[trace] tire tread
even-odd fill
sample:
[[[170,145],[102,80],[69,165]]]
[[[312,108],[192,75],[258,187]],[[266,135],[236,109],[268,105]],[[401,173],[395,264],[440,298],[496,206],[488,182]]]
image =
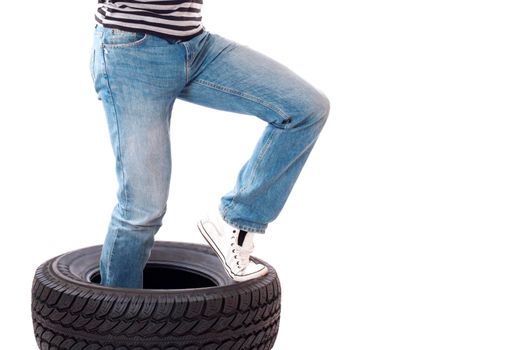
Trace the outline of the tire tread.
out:
[[[63,280],[51,273],[51,259],[37,268],[33,279],[31,311],[33,316],[34,334],[39,349],[74,350],[150,350],[233,349],[253,350],[258,349],[271,349],[277,336],[280,316],[280,286],[276,273],[272,277],[249,284],[243,284],[222,294],[216,291],[195,295],[160,294],[155,296],[150,294],[128,295],[108,294]]]

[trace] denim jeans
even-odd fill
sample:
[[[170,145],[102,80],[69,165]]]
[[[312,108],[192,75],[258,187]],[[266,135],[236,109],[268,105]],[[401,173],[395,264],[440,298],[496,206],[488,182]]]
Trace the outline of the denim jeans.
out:
[[[101,285],[126,288],[143,288],[143,270],[150,256],[155,234],[161,226],[167,203],[171,171],[170,136],[170,117],[175,98],[216,109],[256,116],[267,124],[251,156],[240,170],[234,188],[220,199],[218,209],[224,220],[234,227],[258,233],[264,233],[268,223],[274,220],[281,210],[326,121],[329,111],[329,101],[326,96],[285,66],[250,48],[207,31],[186,41],[171,39],[145,33],[134,33],[95,24],[90,69],[97,97],[103,104],[115,157],[118,182],[118,200],[112,214],[100,259]]]

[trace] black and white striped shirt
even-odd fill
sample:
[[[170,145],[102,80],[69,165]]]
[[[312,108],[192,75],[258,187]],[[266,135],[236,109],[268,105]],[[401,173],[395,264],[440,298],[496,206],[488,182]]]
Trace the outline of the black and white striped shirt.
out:
[[[203,0],[98,0],[97,10],[95,14],[95,20],[105,27],[107,27],[136,32],[144,32],[163,37],[184,40],[188,40],[202,32],[204,28],[201,22],[201,9],[203,5]]]

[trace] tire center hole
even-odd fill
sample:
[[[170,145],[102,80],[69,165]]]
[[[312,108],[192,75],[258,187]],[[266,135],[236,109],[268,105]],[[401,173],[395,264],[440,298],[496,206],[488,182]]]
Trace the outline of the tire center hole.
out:
[[[194,271],[175,266],[170,266],[154,264],[146,264],[143,273],[143,289],[189,289],[213,287],[219,286],[213,279],[209,277]],[[92,283],[100,284],[101,278],[99,269],[89,277],[89,281]]]

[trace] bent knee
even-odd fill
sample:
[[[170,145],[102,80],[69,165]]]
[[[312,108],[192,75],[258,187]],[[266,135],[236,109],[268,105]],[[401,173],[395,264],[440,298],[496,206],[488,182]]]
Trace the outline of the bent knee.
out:
[[[301,103],[301,109],[294,121],[292,116],[291,123],[292,127],[296,127],[308,125],[318,125],[323,126],[327,119],[330,111],[330,102],[327,96],[323,93],[317,90],[316,89],[316,93],[306,100]]]

